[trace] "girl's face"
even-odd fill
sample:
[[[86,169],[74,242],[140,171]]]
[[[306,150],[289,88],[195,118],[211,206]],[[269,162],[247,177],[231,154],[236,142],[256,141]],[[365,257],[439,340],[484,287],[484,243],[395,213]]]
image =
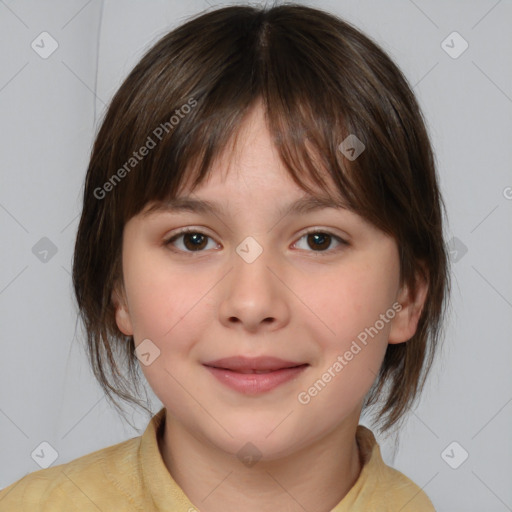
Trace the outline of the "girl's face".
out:
[[[180,195],[213,203],[218,212],[163,209],[146,216],[138,214],[125,225],[123,244],[124,290],[114,293],[117,325],[124,334],[133,335],[143,371],[152,389],[175,421],[196,437],[233,455],[249,441],[256,446],[262,458],[268,460],[290,454],[337,430],[358,424],[363,400],[378,374],[388,343],[405,342],[414,334],[426,289],[421,287],[415,303],[399,284],[399,257],[396,242],[356,214],[340,208],[325,207],[285,213],[297,200],[308,197],[285,172],[266,128],[261,107],[254,109],[241,132],[239,154],[230,160],[219,159],[209,179],[193,192]],[[235,356],[250,358],[270,356],[303,366],[298,370],[282,370],[263,375],[244,376],[232,371],[210,370],[204,363]],[[179,234],[183,228],[191,229],[189,234]],[[225,382],[239,382],[235,388]]]

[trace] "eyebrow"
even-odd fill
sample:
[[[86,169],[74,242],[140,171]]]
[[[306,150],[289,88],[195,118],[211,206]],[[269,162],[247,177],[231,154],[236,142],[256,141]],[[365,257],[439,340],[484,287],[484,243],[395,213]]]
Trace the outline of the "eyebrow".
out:
[[[172,199],[159,202],[147,211],[147,214],[157,211],[173,213],[187,212],[196,213],[221,215],[228,216],[224,205],[206,200],[200,200],[189,197],[179,197]],[[278,215],[283,216],[291,214],[304,214],[328,208],[345,209],[348,207],[340,200],[336,200],[330,197],[308,196],[299,199],[278,210]]]

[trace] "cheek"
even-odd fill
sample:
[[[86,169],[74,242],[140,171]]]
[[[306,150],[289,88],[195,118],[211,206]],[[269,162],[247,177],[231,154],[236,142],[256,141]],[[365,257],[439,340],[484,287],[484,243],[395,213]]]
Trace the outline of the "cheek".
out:
[[[309,297],[315,298],[315,308],[323,322],[331,334],[328,338],[332,341],[338,340],[342,344],[349,338],[355,338],[359,333],[372,326],[379,320],[381,314],[385,314],[392,307],[397,289],[397,278],[391,267],[372,267],[368,265],[360,265],[341,271],[333,278],[325,280],[322,294],[310,292]],[[391,323],[386,321],[383,327],[379,321],[379,329],[387,334]]]
[[[125,269],[125,286],[127,293],[136,346],[145,339],[149,339],[159,348],[161,357],[156,361],[167,368],[173,368],[188,357],[195,344],[201,340],[211,327],[213,311],[212,290],[219,278],[210,272],[200,271],[191,264],[189,268],[181,267],[179,271],[171,266],[164,250],[160,253],[153,250],[127,255]],[[147,368],[148,372],[152,370],[151,366]]]
[[[318,313],[319,321],[304,320],[304,328],[309,330],[311,338],[316,340],[322,347],[318,370],[314,376],[320,380],[316,388],[321,389],[323,385],[330,387],[323,399],[330,397],[338,403],[348,401],[353,404],[362,399],[377,376],[388,344],[388,339],[391,323],[396,313],[392,306],[395,300],[399,276],[397,264],[391,250],[387,259],[383,258],[378,262],[368,261],[355,264],[334,274],[335,278],[323,280],[322,293],[310,291],[309,295],[312,300],[312,309]]]
[[[126,264],[125,283],[134,333],[135,346],[148,338],[157,347],[149,346],[159,355],[147,365],[141,363],[141,369],[148,383],[157,396],[172,410],[182,407],[187,398],[179,384],[186,380],[181,374],[182,368],[186,368],[191,348],[199,340],[208,320],[208,313],[205,307],[205,295],[213,284],[205,281],[205,277],[196,272],[171,272],[167,261],[163,258],[141,254],[137,258],[132,254]],[[191,392],[200,392],[189,383],[186,388]]]
[[[340,283],[332,282],[324,288],[326,294],[316,295],[315,306],[320,313],[321,321],[304,320],[303,328],[309,330],[309,336],[320,347],[318,360],[296,398],[311,422],[319,416],[325,417],[328,424],[339,422],[351,411],[358,410],[377,376],[385,354],[391,321],[394,311],[391,307],[393,302],[393,286],[381,279],[381,275],[364,268],[357,270],[354,266],[351,272],[339,273]],[[381,320],[383,314],[386,320]]]
[[[200,292],[198,285],[191,276],[170,271],[164,257],[156,257],[142,251],[138,254],[132,254],[126,259],[124,272],[125,276],[125,285],[129,301],[130,314],[134,330],[134,336],[136,344],[146,338],[152,339],[158,346],[165,339],[169,339],[185,319],[192,306],[191,302]]]

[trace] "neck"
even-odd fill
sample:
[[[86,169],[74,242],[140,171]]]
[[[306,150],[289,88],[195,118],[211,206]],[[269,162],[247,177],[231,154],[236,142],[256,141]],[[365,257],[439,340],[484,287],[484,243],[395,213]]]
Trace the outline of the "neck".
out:
[[[329,512],[341,501],[355,483],[362,468],[356,437],[357,420],[343,425],[310,444],[285,457],[242,464],[238,457],[221,450],[196,433],[192,434],[167,412],[166,419],[159,445],[164,462],[173,478],[194,505],[204,512],[228,512],[242,509],[247,512],[285,510],[292,512],[310,510]]]

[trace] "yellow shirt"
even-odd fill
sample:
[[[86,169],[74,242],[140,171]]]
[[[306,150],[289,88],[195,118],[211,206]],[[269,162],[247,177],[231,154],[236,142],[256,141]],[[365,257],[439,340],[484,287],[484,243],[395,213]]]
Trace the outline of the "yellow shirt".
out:
[[[68,463],[37,471],[27,475],[0,491],[0,512],[122,512],[127,511],[160,512],[194,512],[198,511],[171,476],[164,463],[159,450],[157,436],[165,418],[165,407],[151,419],[143,435],[80,457]],[[424,492],[413,482],[401,473],[385,464],[381,456],[380,449],[371,430],[359,424],[356,434],[363,465],[360,475],[350,491],[331,512],[435,512],[434,507]]]

